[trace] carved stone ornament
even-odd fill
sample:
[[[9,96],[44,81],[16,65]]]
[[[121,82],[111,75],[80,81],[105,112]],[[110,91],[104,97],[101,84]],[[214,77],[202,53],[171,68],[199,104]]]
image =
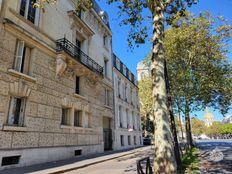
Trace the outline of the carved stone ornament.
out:
[[[67,67],[64,73],[69,79],[72,79],[75,74],[74,70],[71,68]]]
[[[58,76],[62,75],[67,67],[67,64],[64,58],[65,57],[59,54],[57,57],[56,64],[56,75]]]
[[[73,106],[73,102],[71,101],[70,97],[64,97],[62,100],[62,106],[70,108]]]
[[[29,96],[31,92],[31,90],[21,78],[19,81],[19,82],[10,83],[10,85],[9,94],[12,95],[22,97],[29,97]]]

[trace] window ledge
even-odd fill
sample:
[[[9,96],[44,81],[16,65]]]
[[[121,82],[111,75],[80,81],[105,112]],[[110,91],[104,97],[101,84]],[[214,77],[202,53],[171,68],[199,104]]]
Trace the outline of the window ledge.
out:
[[[113,108],[107,105],[104,105],[105,108],[109,109],[113,109]]]
[[[65,129],[72,129],[73,127],[69,125],[60,125],[60,128]]]
[[[74,129],[80,130],[84,130],[84,127],[73,126]]]
[[[30,76],[17,71],[12,69],[8,69],[8,72],[12,75],[18,77],[20,77],[24,79],[30,81],[35,82],[38,80],[35,78]]]
[[[3,127],[3,131],[19,131],[23,132],[27,131],[27,127],[13,126],[15,125],[12,126],[8,125],[4,125]]]
[[[84,100],[88,100],[86,97],[75,93],[74,95],[76,98],[80,98]]]

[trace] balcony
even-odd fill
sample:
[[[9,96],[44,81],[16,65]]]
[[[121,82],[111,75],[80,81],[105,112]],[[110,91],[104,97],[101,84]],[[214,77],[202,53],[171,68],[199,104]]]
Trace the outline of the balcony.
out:
[[[82,53],[81,49],[76,46],[68,40],[65,38],[63,38],[56,41],[56,50],[57,52],[61,52],[63,51],[69,55],[74,59],[79,62],[83,65],[87,67],[87,68],[101,76],[103,76],[103,68],[87,55],[83,52]]]

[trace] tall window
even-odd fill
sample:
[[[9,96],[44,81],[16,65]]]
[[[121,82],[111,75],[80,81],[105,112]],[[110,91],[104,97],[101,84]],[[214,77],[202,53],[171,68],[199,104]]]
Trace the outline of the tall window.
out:
[[[104,73],[105,77],[108,77],[108,60],[106,58],[104,61]]]
[[[122,80],[118,79],[118,96],[120,99],[121,95],[120,91],[121,85],[121,81]]]
[[[124,146],[124,136],[122,135],[120,135],[121,146]]]
[[[122,127],[122,106],[119,106],[118,114],[119,116],[119,122],[121,129]]]
[[[126,109],[126,114],[127,124],[127,128],[129,128],[129,122],[130,124],[129,120],[129,116],[128,109]]]
[[[25,106],[25,100],[24,98],[12,97],[10,101],[10,105],[8,119],[8,125],[24,126],[23,125],[23,118]]]
[[[106,89],[105,90],[105,105],[110,106],[110,91]]]
[[[75,57],[78,57],[76,58],[81,59],[81,41],[77,39],[76,40],[76,44],[75,53]]]
[[[91,113],[87,112],[85,114],[85,128],[91,128],[92,126],[92,118]]]
[[[62,112],[61,125],[69,125],[70,121],[69,110],[68,108],[62,108]]]
[[[125,82],[125,87],[124,94],[126,103],[128,101],[127,96],[127,84]]]
[[[76,86],[75,90],[76,94],[80,94],[80,77],[78,76],[76,76]]]
[[[23,73],[28,74],[29,70],[30,59],[30,55],[31,49],[25,45],[24,41],[18,40],[16,46],[16,51],[14,65],[14,69],[19,72]]]
[[[75,110],[74,113],[74,126],[78,127],[82,127],[82,111],[78,110]]]
[[[133,129],[135,129],[135,119],[136,119],[134,115],[134,111],[132,111],[132,119]]]
[[[103,37],[103,44],[106,48],[108,44],[107,40],[107,36],[105,34]]]
[[[39,8],[33,8],[33,4],[37,1],[35,0],[21,0],[20,13],[20,15],[24,16],[27,19],[33,23],[33,24],[38,25],[39,19]]]
[[[131,145],[131,136],[128,136],[128,145]]]
[[[138,144],[136,142],[136,136],[134,136],[134,145]]]

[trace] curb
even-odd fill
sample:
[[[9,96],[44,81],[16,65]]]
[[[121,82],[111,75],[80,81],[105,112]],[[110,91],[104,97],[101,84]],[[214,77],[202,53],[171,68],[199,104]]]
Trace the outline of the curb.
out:
[[[112,160],[122,157],[130,155],[134,153],[135,152],[132,152],[122,155],[114,157],[113,157],[106,159],[101,160],[94,162],[91,163],[90,161],[90,163],[79,166],[66,169],[57,171],[55,172],[51,172],[47,174],[59,174],[67,172],[74,170],[80,169],[83,168],[97,164],[102,163],[106,161]]]
[[[46,174],[59,174],[67,172],[74,170],[80,169],[83,168],[97,164],[102,163],[106,161],[112,160],[126,156],[131,155],[135,153],[134,149],[133,151],[125,154],[113,157],[107,159],[103,159],[98,161],[92,162],[85,164],[75,167],[73,167],[65,169],[62,170],[62,169],[58,171],[53,172],[49,172]],[[141,151],[141,150],[142,149],[138,150]]]

